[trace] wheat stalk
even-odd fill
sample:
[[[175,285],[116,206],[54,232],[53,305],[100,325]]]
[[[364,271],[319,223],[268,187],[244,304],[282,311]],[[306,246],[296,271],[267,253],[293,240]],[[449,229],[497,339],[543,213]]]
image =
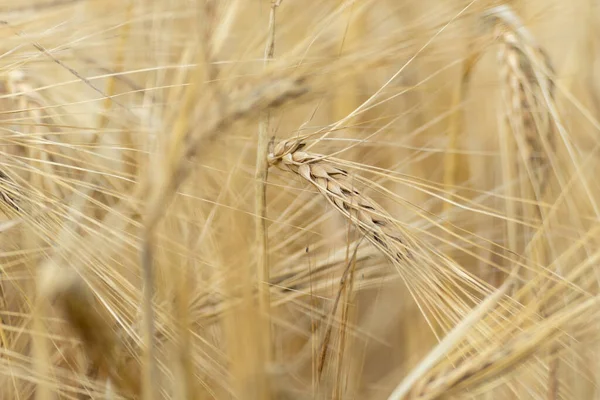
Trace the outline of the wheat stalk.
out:
[[[268,231],[267,226],[267,206],[266,185],[268,177],[268,169],[267,158],[271,117],[269,110],[266,110],[259,123],[259,127],[255,176],[256,182],[256,197],[255,201],[256,219],[257,265],[257,270],[259,298],[259,303],[264,321],[262,335],[264,339],[263,350],[266,360],[270,363],[272,356],[271,345],[271,331],[270,310],[271,304],[269,287],[267,286],[270,280],[269,263]],[[282,0],[272,1],[269,18],[268,35],[264,53],[264,64],[266,68],[274,56],[275,42],[276,12]]]

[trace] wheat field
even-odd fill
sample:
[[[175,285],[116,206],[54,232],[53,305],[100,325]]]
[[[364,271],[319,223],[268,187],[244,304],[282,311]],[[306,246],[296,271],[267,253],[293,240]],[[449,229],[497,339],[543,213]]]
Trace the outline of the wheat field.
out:
[[[586,0],[2,0],[0,8],[0,400],[109,399],[373,400],[496,399],[600,399],[600,148],[600,2]]]

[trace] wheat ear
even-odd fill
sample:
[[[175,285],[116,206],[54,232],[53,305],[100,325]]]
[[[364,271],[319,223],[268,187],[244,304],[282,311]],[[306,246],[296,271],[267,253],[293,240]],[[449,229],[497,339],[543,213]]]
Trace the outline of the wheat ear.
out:
[[[501,78],[505,82],[504,93],[506,108],[506,118],[508,125],[513,130],[519,151],[529,173],[532,187],[537,198],[542,196],[548,183],[550,162],[549,157],[555,146],[553,122],[545,98],[546,93],[550,100],[554,101],[554,69],[548,55],[526,28],[516,14],[508,6],[504,5],[490,9],[485,15],[493,25],[494,35],[501,41],[498,56]]]
[[[330,204],[351,221],[370,242],[390,257],[393,262],[402,262],[412,257],[406,236],[400,233],[399,228],[392,218],[377,204],[354,187],[349,178],[348,172],[332,165],[322,156],[301,151],[305,145],[302,141],[292,140],[278,143],[268,157],[269,164],[273,166],[279,166],[300,176],[310,183],[327,199]]]

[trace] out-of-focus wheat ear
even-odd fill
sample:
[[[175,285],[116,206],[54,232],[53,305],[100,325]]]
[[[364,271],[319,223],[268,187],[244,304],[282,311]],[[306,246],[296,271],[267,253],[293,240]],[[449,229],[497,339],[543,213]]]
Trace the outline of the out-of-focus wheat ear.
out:
[[[484,15],[492,26],[500,46],[498,57],[503,93],[504,116],[502,130],[511,133],[512,141],[508,136],[503,140],[505,159],[505,179],[510,189],[509,197],[541,201],[545,193],[550,177],[552,155],[555,149],[554,124],[547,101],[554,101],[554,71],[549,58],[515,13],[509,6],[503,5],[490,10]],[[508,200],[509,217],[525,216],[530,217],[542,217],[539,208],[518,210],[513,200]],[[517,228],[514,223],[509,223],[509,246],[512,251],[523,250],[517,248]],[[521,194],[517,193],[513,184],[524,172],[528,178],[529,185],[521,185]],[[514,161],[511,156],[515,151],[517,155]]]
[[[554,71],[550,58],[510,7],[505,5],[489,10],[486,15],[493,26],[493,32],[499,43],[498,59],[502,86],[504,110],[504,123],[502,129],[505,133],[503,151],[507,170],[513,170],[515,174],[507,174],[506,179],[512,199],[507,199],[507,206],[512,212],[508,215],[529,221],[537,221],[537,231],[545,229],[543,212],[536,203],[543,200],[551,175],[553,154],[555,153],[555,124],[550,110],[554,108]],[[534,266],[524,278],[529,280],[534,277],[537,268],[545,268],[548,247],[543,235],[524,227],[517,227],[515,222],[508,221],[510,249],[515,252],[525,252]],[[558,358],[550,354],[548,393],[558,393],[558,380],[556,373],[558,366]],[[517,237],[519,229],[524,237],[533,237],[521,248],[517,248]],[[510,143],[509,136],[513,138],[516,145],[516,161],[508,155],[515,152]],[[518,209],[515,203],[516,198],[522,198],[522,205]],[[516,181],[521,183],[517,188],[513,184]],[[536,297],[532,290],[530,298]],[[546,314],[542,308],[541,313]]]
[[[498,62],[502,84],[502,98],[503,112],[500,129],[500,140],[504,179],[508,194],[506,202],[507,211],[508,247],[510,251],[515,253],[530,252],[535,265],[544,265],[544,244],[539,242],[542,235],[520,232],[524,230],[514,221],[522,219],[539,221],[541,230],[543,217],[542,211],[536,203],[543,199],[550,180],[552,167],[552,158],[555,151],[555,125],[550,110],[554,108],[554,71],[549,58],[515,13],[509,6],[504,5],[490,9],[483,16],[491,26],[495,37],[499,42]],[[521,235],[532,236],[537,239],[524,245],[517,238]],[[518,198],[522,199],[522,206],[516,203]]]
[[[139,398],[141,393],[140,374],[139,364],[128,357],[126,347],[114,329],[109,315],[103,311],[85,281],[73,271],[50,263],[43,266],[40,272],[39,291],[41,299],[56,308],[66,320],[73,331],[82,342],[85,353],[91,364],[91,368],[98,371],[99,376],[109,379],[120,395],[130,398]]]
[[[503,90],[506,122],[515,139],[524,171],[528,176],[536,199],[541,199],[548,185],[551,167],[550,158],[555,149],[555,126],[544,94],[549,94],[550,101],[554,102],[554,70],[550,58],[517,16],[508,6],[499,6],[485,13],[493,24],[494,33],[500,44],[498,55],[499,67],[501,78],[504,83]]]
[[[266,111],[302,97],[309,92],[309,86],[305,76],[288,75],[277,76],[277,72],[264,74],[263,79],[254,86],[245,85],[225,101],[215,101],[215,96],[202,96],[201,90],[205,77],[201,66],[205,64],[202,58],[207,56],[203,53],[200,57],[199,67],[193,71],[190,84],[186,88],[181,105],[173,119],[165,163],[158,168],[159,179],[147,179],[140,193],[146,202],[146,217],[144,221],[144,237],[141,255],[141,263],[144,276],[144,305],[146,320],[147,359],[152,360],[154,336],[152,319],[153,271],[152,243],[156,227],[175,196],[179,187],[187,178],[191,172],[189,160],[194,158],[199,150],[200,143],[213,141],[218,134],[224,132],[237,122],[261,116]],[[215,82],[211,87],[216,95],[223,94]],[[150,377],[151,370],[146,373],[150,384],[156,381]]]

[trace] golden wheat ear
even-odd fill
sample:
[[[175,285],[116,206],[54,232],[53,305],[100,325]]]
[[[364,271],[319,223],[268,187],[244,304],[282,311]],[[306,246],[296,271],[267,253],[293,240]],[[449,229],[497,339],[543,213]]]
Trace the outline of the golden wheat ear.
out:
[[[368,197],[364,195],[352,184],[346,171],[328,163],[325,157],[310,153],[301,151],[305,144],[296,140],[280,142],[268,156],[269,164],[281,167],[298,175],[314,186],[337,211],[350,220],[371,243],[385,253],[395,263],[401,263],[412,256],[409,247],[409,241],[391,217],[381,207]]]
[[[535,196],[539,198],[544,194],[550,175],[552,154],[555,150],[555,129],[548,102],[554,102],[554,68],[549,56],[527,29],[515,12],[507,4],[489,9],[484,15],[484,21],[491,26],[500,44],[498,55],[501,77],[504,82],[504,91],[505,118],[508,128],[512,130],[525,171],[529,177]]]

